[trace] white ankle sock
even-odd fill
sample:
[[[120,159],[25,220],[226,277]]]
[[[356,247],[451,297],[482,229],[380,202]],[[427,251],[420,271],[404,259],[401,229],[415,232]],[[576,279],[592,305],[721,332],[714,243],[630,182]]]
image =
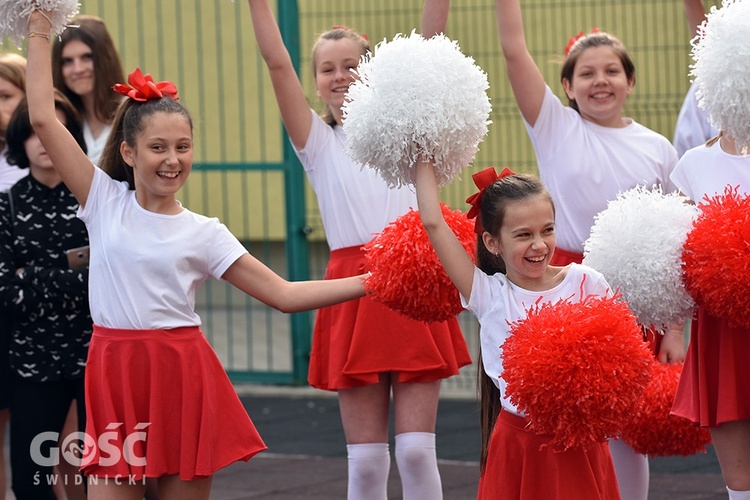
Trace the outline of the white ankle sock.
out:
[[[387,484],[390,467],[390,456],[388,443],[366,443],[360,444],[347,445],[348,463],[348,491],[347,496],[348,500],[385,500],[387,496]]]
[[[435,440],[435,434],[423,432],[410,432],[395,435],[395,456],[402,483],[404,500],[439,500],[443,499],[441,480],[437,464]]]
[[[730,500],[750,500],[750,490],[740,491],[731,490],[728,486],[727,489]]]

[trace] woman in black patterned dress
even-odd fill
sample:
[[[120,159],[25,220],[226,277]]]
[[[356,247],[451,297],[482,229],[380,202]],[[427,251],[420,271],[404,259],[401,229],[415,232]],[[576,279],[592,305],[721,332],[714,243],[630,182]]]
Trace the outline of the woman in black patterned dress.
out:
[[[78,416],[85,416],[83,387],[85,362],[92,325],[88,304],[88,271],[84,262],[70,264],[65,250],[88,246],[88,237],[84,224],[76,216],[78,204],[58,175],[30,124],[26,100],[19,104],[10,121],[6,135],[9,163],[29,169],[29,174],[0,197],[0,304],[12,319],[9,353],[11,372],[11,471],[13,492],[18,500],[55,498],[51,484],[53,461],[60,459],[54,451],[71,402],[75,399],[80,406]],[[55,102],[58,117],[85,148],[79,116],[68,100],[58,92]],[[84,422],[79,418],[79,430],[84,431]],[[86,254],[81,250],[73,255]]]

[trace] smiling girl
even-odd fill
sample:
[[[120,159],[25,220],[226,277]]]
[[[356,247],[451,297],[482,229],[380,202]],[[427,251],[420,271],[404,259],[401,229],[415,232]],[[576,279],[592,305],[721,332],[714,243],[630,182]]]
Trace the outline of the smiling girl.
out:
[[[669,177],[677,161],[676,151],[667,139],[623,115],[623,107],[635,84],[635,67],[627,51],[620,41],[607,33],[595,32],[570,40],[561,72],[561,80],[569,105],[564,105],[546,83],[526,45],[520,0],[496,0],[496,13],[501,44],[509,80],[536,154],[540,177],[549,190],[557,209],[557,248],[551,264],[558,265],[582,261],[584,242],[588,239],[596,215],[621,193],[638,185],[649,187],[659,185],[666,193],[675,189]],[[610,443],[624,499],[645,499],[648,491],[648,464],[646,455],[638,455],[618,439]],[[655,354],[665,363],[684,359],[685,352],[681,325],[675,325],[654,343]]]
[[[507,169],[498,176],[491,167],[473,176],[481,191],[470,199],[478,214],[475,231],[478,235],[476,266],[444,219],[440,207],[438,188],[433,164],[417,164],[416,184],[419,212],[423,225],[447,274],[460,293],[462,304],[479,319],[483,374],[481,383],[482,441],[481,474],[477,499],[489,500],[547,499],[552,500],[571,500],[575,499],[610,500],[620,498],[611,455],[605,442],[588,447],[572,447],[562,452],[552,451],[550,435],[536,435],[529,427],[529,420],[507,396],[501,345],[511,336],[510,324],[527,317],[529,307],[592,295],[607,297],[610,288],[601,274],[589,267],[573,263],[564,267],[549,266],[556,247],[555,222],[555,206],[550,195],[538,178],[528,175],[516,175]]]
[[[177,88],[170,82],[156,82],[136,69],[129,77],[129,85],[115,85],[117,91],[126,95],[116,114],[102,161],[108,173],[94,166],[54,113],[49,43],[51,26],[48,15],[35,10],[29,18],[27,84],[30,120],[57,173],[80,204],[78,215],[89,231],[91,246],[89,284],[90,305],[94,328],[89,349],[85,382],[87,439],[82,467],[89,479],[88,499],[143,498],[147,477],[157,478],[160,499],[208,499],[213,473],[237,460],[247,460],[266,448],[204,335],[194,308],[196,289],[210,278],[226,280],[245,293],[286,313],[327,306],[365,294],[362,276],[326,281],[287,282],[251,255],[220,221],[188,211],[175,197],[191,172],[193,157],[192,120],[187,110],[177,101]],[[109,445],[105,451],[97,446],[103,442]]]
[[[311,386],[337,392],[348,453],[348,498],[385,500],[390,463],[389,438],[389,410],[392,393],[395,425],[395,456],[406,500],[420,498],[441,499],[442,491],[436,456],[435,428],[441,380],[457,374],[460,367],[472,362],[456,317],[444,322],[425,323],[407,318],[368,298],[320,310],[316,318],[308,379]],[[360,58],[370,50],[367,40],[347,27],[335,26],[318,37],[312,49],[313,72],[316,93],[327,106],[321,118],[309,106],[267,0],[249,0],[254,32],[262,56],[268,67],[284,125],[317,197],[327,241],[331,251],[325,279],[349,276],[360,273],[366,264],[363,246],[390,223],[416,205],[415,195],[408,188],[390,189],[375,169],[363,167],[349,158],[342,123],[342,105]],[[423,8],[422,35],[431,36],[444,30],[447,20],[449,4],[448,0],[426,0]]]

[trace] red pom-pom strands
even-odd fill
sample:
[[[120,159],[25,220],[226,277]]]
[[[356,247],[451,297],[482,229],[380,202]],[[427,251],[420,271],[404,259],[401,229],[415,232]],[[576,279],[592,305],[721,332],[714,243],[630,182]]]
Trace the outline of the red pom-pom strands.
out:
[[[626,303],[618,296],[607,298],[588,296],[580,302],[561,301],[533,307],[526,318],[511,324],[511,334],[502,347],[504,371],[502,377],[507,383],[507,395],[529,419],[530,427],[535,433],[552,435],[551,445],[556,452],[576,447],[586,447],[618,435],[640,401],[650,377],[652,355],[643,341],[640,327]]]
[[[463,310],[457,290],[447,275],[434,250],[423,227],[418,211],[411,210],[390,224],[375,238],[365,246],[366,257],[371,274],[365,284],[374,300],[380,301],[392,309],[413,319],[426,322],[443,321],[458,314]],[[474,261],[476,253],[476,236],[473,230],[473,224],[460,210],[453,211],[441,202],[441,209],[446,222]]]
[[[646,389],[640,409],[626,424],[621,434],[622,440],[637,452],[655,457],[672,456],[687,456],[706,452],[706,446],[711,443],[711,437],[707,428],[695,426],[688,420],[670,413],[683,365],[682,363],[666,364],[654,360],[651,380]]]
[[[685,242],[682,258],[686,288],[697,304],[705,308],[708,313],[719,318],[727,318],[731,326],[742,328],[750,328],[750,245],[750,199],[748,195],[738,194],[737,188],[726,187],[724,194],[705,199],[698,205],[700,212]]]

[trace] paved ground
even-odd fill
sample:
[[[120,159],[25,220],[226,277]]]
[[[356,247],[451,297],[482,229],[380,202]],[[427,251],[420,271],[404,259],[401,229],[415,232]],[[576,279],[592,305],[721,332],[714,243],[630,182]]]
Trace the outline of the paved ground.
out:
[[[326,393],[307,388],[291,389],[252,387],[237,387],[243,402],[270,449],[246,463],[238,463],[224,469],[215,475],[211,498],[222,500],[257,499],[280,500],[317,500],[346,499],[346,472],[345,443],[339,417],[337,400]],[[437,436],[437,447],[445,500],[475,499],[478,474],[479,431],[476,401],[460,395],[442,399],[439,408]],[[651,478],[649,500],[715,500],[727,498],[717,462],[712,450],[707,454],[685,457],[651,460]],[[393,459],[389,485],[389,500],[402,499],[397,471]]]
[[[254,499],[305,500],[343,499],[346,495],[346,470],[345,447],[336,398],[325,397],[322,392],[303,389],[296,391],[283,390],[283,396],[273,396],[274,389],[246,393],[240,388],[243,402],[270,449],[246,463],[236,464],[215,475],[212,497],[224,500]],[[446,500],[475,498],[478,475],[479,430],[476,402],[465,397],[458,399],[442,399],[439,406],[437,444],[440,471]],[[650,500],[714,500],[727,498],[715,455],[711,449],[709,453],[687,458],[680,457],[651,460]],[[393,459],[389,487],[389,500],[401,499],[400,484]]]

